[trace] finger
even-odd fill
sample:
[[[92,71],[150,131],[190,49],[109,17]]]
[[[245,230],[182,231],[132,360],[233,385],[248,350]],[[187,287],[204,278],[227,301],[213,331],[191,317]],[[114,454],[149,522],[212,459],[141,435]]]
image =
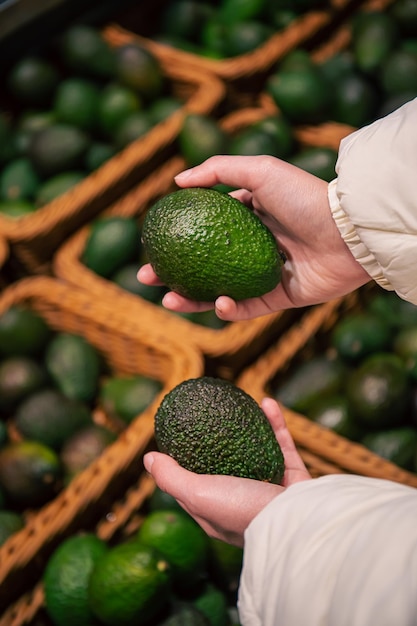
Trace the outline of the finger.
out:
[[[153,451],[144,455],[143,462],[146,470],[152,477],[161,490],[168,493],[180,502],[184,499],[184,485],[189,477],[192,473],[180,466],[173,458],[168,455]]]
[[[291,470],[294,473],[292,482],[297,482],[311,477],[298,451],[286,424],[284,416],[278,403],[272,398],[267,397],[262,400],[261,406],[273,429],[283,454],[287,470]]]
[[[149,285],[163,285],[163,283],[158,277],[150,264],[145,264],[141,266],[137,273],[137,279],[142,283]]]
[[[175,181],[179,187],[204,186],[210,187],[219,184],[224,184],[239,189],[246,189],[253,190],[265,177],[265,169],[272,165],[274,158],[267,156],[241,156],[217,155],[208,159],[201,164],[197,166],[182,172],[175,177]]]
[[[213,309],[214,306],[212,302],[199,302],[188,299],[175,292],[169,292],[165,294],[162,300],[162,305],[169,310],[186,313],[195,313],[207,311]]]

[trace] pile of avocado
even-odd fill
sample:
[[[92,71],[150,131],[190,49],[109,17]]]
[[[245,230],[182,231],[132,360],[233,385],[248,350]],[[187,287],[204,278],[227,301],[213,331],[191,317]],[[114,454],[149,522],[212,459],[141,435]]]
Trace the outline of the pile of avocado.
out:
[[[153,54],[134,42],[114,48],[105,40],[97,27],[84,24],[71,25],[45,48],[26,54],[8,68],[4,77],[5,90],[0,108],[0,213],[12,218],[16,218],[29,214],[60,196],[93,172],[135,140],[144,135],[182,104],[174,95],[159,62]]]
[[[384,115],[417,96],[417,12],[414,3],[407,0],[400,0],[390,4],[386,10],[357,10],[344,26],[350,33],[350,40],[347,46],[317,61],[304,49],[293,51],[281,60],[268,77],[265,87],[281,110],[291,122],[306,124],[333,121],[359,128]]]
[[[378,288],[371,294],[364,295],[361,306],[341,316],[330,331],[324,331],[311,338],[304,351],[295,357],[286,374],[277,376],[272,383],[274,395],[287,407],[306,416],[317,423],[351,440],[362,444],[375,453],[408,471],[417,472],[417,309],[391,292],[384,292]]]
[[[13,531],[9,518],[10,512],[24,520],[27,511],[37,509],[55,497],[61,489],[103,452],[128,425],[149,406],[161,389],[162,383],[158,380],[138,374],[128,376],[115,373],[99,351],[82,336],[65,331],[52,330],[41,316],[30,308],[14,305],[0,316],[0,533],[1,543],[7,538],[6,527]]]
[[[288,27],[298,18],[307,12],[330,7],[328,0],[279,0],[206,0],[172,0],[163,7],[157,20],[152,36],[155,40],[182,50],[205,57],[220,60],[244,55],[263,45],[270,37]]]

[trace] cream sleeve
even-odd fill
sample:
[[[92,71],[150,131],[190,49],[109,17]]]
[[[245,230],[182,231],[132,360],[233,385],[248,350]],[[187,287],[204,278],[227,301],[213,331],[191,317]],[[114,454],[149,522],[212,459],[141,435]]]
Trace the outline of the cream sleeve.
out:
[[[238,608],[242,626],[417,626],[417,491],[412,488],[385,480],[349,475],[330,475],[295,484],[273,500],[251,523],[245,533],[244,561],[239,589]]]
[[[417,195],[417,97],[385,117],[352,133],[342,141],[336,166],[337,178],[329,184],[329,199],[333,217],[344,240],[356,259],[379,285],[388,290],[395,290],[400,297],[417,305]]]

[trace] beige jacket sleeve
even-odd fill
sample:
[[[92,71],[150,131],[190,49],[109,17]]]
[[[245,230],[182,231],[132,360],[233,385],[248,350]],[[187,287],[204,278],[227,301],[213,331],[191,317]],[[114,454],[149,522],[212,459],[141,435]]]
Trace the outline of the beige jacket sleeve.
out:
[[[372,278],[383,288],[396,291],[399,296],[417,305],[417,98],[387,116],[351,134],[342,141],[336,166],[337,178],[329,184],[329,200],[334,219],[346,243],[354,256]]]
[[[383,480],[351,475],[332,475],[297,483],[274,499],[251,523],[245,533],[244,561],[239,589],[238,608],[242,626],[417,626],[417,491],[410,487]]]

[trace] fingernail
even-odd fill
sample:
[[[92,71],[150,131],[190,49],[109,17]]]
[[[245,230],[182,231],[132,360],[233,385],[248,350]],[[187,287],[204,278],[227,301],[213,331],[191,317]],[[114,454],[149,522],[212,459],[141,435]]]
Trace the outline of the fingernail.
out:
[[[191,168],[186,170],[185,170],[176,175],[174,178],[175,181],[185,181],[191,174],[193,170],[193,168]]]
[[[143,460],[145,468],[149,474],[150,473],[154,462],[154,458],[152,454],[151,453],[147,453],[144,457]]]

